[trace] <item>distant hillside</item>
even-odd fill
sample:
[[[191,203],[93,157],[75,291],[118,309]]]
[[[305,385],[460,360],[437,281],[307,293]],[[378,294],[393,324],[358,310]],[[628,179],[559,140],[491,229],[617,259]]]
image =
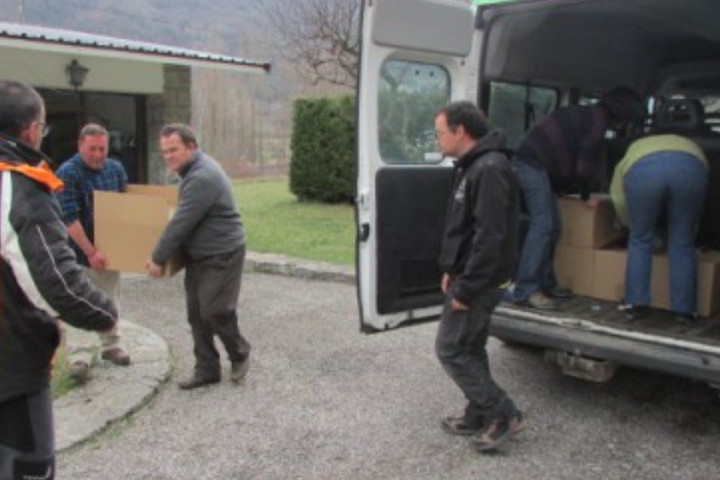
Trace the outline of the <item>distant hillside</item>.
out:
[[[259,51],[258,43],[264,44],[264,50],[273,43],[272,38],[267,37],[258,42],[257,34],[272,35],[261,12],[264,5],[271,5],[277,0],[214,0],[210,3],[186,0],[125,0],[121,2],[114,0],[0,0],[0,21],[17,22],[22,8],[24,23],[107,35],[130,39],[212,51],[222,53],[249,57],[254,56],[252,50]]]

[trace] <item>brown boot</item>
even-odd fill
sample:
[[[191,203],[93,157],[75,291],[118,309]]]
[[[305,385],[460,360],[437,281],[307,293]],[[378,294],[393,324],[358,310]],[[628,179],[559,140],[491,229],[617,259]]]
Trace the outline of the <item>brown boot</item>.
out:
[[[190,390],[214,384],[221,382],[219,377],[203,377],[195,374],[186,380],[178,382],[179,388],[185,390]]]
[[[230,380],[236,383],[240,382],[246,375],[249,368],[249,357],[244,360],[240,362],[232,362],[231,367]]]
[[[122,366],[129,366],[131,363],[131,359],[128,353],[120,347],[114,347],[103,351],[101,356],[103,360],[107,360],[115,365]]]

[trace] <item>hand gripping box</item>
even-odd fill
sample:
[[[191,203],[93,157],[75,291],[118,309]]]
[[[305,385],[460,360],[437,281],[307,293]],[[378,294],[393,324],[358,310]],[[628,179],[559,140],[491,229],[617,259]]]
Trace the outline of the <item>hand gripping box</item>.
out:
[[[146,273],[145,265],[150,258],[153,249],[177,206],[178,189],[174,186],[144,185],[127,185],[127,191],[122,193],[114,192],[94,191],[95,245],[107,256],[109,269],[124,272]],[[180,255],[176,254],[166,265],[165,276],[172,276],[184,266]]]
[[[623,237],[624,233],[622,229],[616,225],[616,215],[610,198],[606,195],[592,195],[595,206],[591,206],[576,196],[559,197],[557,201],[562,223],[562,232],[558,244],[578,248],[590,248],[594,249],[607,247]]]

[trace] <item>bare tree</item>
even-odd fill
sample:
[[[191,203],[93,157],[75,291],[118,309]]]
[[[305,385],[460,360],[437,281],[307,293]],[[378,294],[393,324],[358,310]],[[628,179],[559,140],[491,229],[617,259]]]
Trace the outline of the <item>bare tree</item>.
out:
[[[359,51],[359,23],[361,0],[284,0],[267,11],[267,15],[279,38],[283,57],[296,64],[300,71],[312,84],[325,83],[351,88],[356,86]]]

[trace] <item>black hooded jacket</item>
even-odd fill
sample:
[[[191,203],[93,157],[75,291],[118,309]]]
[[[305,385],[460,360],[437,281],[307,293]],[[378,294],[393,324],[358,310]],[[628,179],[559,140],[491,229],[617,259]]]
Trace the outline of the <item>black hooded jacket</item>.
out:
[[[517,181],[507,154],[501,148],[501,143],[497,136],[491,134],[480,139],[474,148],[464,154],[456,161],[451,194],[446,215],[444,232],[439,262],[441,270],[452,278],[451,293],[458,301],[467,305],[485,290],[499,287],[508,282],[514,273],[518,244],[519,190]]]
[[[63,185],[43,164],[43,154],[10,139],[0,137],[0,274],[1,280],[0,303],[0,402],[37,391],[48,385],[52,358],[59,341],[58,317],[77,327],[94,330],[104,330],[113,326],[118,315],[113,303],[92,286],[85,277],[69,245],[66,228],[61,218],[60,207],[51,190],[59,188]]]

